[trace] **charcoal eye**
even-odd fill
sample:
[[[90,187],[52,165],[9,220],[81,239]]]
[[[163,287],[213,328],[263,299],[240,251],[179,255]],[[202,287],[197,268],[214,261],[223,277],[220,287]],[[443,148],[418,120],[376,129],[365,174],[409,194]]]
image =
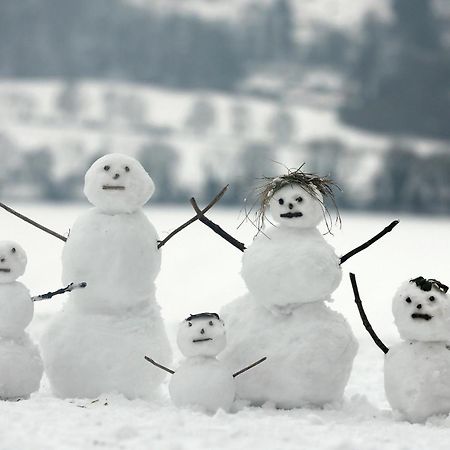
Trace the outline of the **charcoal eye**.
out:
[[[12,254],[16,253],[16,248],[13,247],[11,250],[11,253],[14,253]]]
[[[109,171],[110,170],[110,166],[109,165],[105,165],[104,168],[105,171]]]
[[[212,326],[214,325],[213,321],[209,321],[209,325]]]
[[[411,303],[411,299],[412,298],[408,297],[404,300],[408,303]]]
[[[125,166],[125,171],[128,172],[130,171],[130,168],[127,166]]]
[[[430,296],[429,299],[431,302],[435,301],[435,297],[434,296]]]
[[[278,201],[279,204],[282,205],[284,204],[284,201],[281,197]]]
[[[188,326],[191,327],[192,327],[192,323],[190,322],[188,322]]]
[[[301,201],[302,203],[303,199],[300,195],[297,199],[296,197],[296,201],[300,203]]]

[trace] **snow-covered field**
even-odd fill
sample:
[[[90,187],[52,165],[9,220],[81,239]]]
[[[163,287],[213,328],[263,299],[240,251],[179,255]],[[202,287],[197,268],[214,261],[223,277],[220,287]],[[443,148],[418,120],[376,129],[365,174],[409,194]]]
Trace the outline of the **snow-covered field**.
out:
[[[449,218],[421,218],[405,216],[398,227],[375,246],[345,263],[343,282],[336,292],[334,307],[346,315],[361,343],[343,405],[333,405],[323,410],[275,410],[269,406],[262,408],[246,408],[242,404],[234,414],[217,413],[214,417],[193,411],[174,409],[165,395],[158,404],[141,401],[129,401],[117,395],[108,395],[93,403],[87,400],[65,401],[53,398],[45,380],[40,391],[27,401],[0,403],[0,449],[64,449],[68,448],[147,449],[163,450],[176,449],[329,449],[342,450],[381,449],[448,449],[450,438],[450,418],[442,417],[433,418],[424,425],[413,425],[397,420],[391,413],[383,392],[383,354],[368,338],[356,312],[347,273],[353,270],[358,276],[360,290],[373,326],[388,346],[400,339],[392,322],[390,299],[401,281],[421,275],[436,278],[448,284],[450,280],[450,263]],[[163,249],[163,265],[158,281],[158,298],[167,322],[172,341],[177,322],[189,314],[207,310],[214,311],[246,290],[239,275],[241,254],[199,223],[195,224],[171,240]],[[60,287],[60,257],[63,243],[0,211],[0,238],[18,240],[27,251],[29,259],[28,269],[22,280],[35,295]],[[397,217],[385,215],[360,215],[343,212],[343,228],[328,238],[340,253],[344,253],[372,236]],[[41,205],[21,204],[12,206],[61,233],[66,233],[76,217],[87,205]],[[146,211],[162,237],[192,215],[190,208],[148,207]],[[211,217],[243,242],[250,243],[255,230],[248,223],[236,231],[236,226],[240,222],[239,211],[217,208],[211,212]],[[62,298],[36,305],[35,319],[29,329],[35,339],[39,338],[49,319],[61,306]]]

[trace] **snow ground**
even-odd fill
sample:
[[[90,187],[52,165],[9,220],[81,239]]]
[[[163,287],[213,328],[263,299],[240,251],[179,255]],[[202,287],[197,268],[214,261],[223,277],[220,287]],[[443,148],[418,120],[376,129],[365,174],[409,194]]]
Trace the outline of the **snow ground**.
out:
[[[425,425],[411,425],[394,418],[384,397],[382,371],[383,355],[370,340],[359,321],[347,273],[336,293],[334,307],[345,314],[360,342],[360,349],[346,393],[344,404],[320,410],[307,409],[288,411],[240,406],[235,414],[218,413],[212,417],[195,411],[177,409],[171,406],[166,394],[158,403],[129,401],[118,395],[109,395],[92,404],[89,400],[65,401],[53,398],[45,380],[39,392],[28,401],[0,403],[0,450],[57,449],[152,449],[159,450],[200,449],[284,449],[353,450],[391,449],[402,450],[447,449],[450,436],[450,417],[431,418]],[[448,283],[450,279],[448,256],[450,252],[448,234],[450,219],[405,216],[398,227],[375,246],[345,263],[344,270],[356,272],[367,313],[373,325],[388,346],[399,339],[392,321],[390,301],[397,286],[404,280],[420,275],[436,278]],[[206,310],[219,310],[221,306],[245,291],[245,287],[239,275],[241,253],[197,222],[164,246],[163,266],[158,281],[158,296],[173,341],[177,322],[189,314]],[[0,211],[0,239],[14,239],[21,243],[28,253],[29,261],[28,269],[22,280],[35,295],[60,287],[60,266],[61,242]],[[344,253],[379,231],[396,217],[385,215],[360,215],[343,212],[343,230],[335,230],[335,236],[329,238],[339,253]],[[40,222],[62,233],[66,232],[75,218],[87,205],[41,205],[21,204],[12,206]],[[146,211],[162,236],[192,215],[190,208],[150,207]],[[238,230],[239,211],[217,208],[211,211],[211,218],[248,245],[254,232],[248,223]],[[61,298],[36,305],[35,319],[28,330],[38,340],[50,317],[61,305]]]

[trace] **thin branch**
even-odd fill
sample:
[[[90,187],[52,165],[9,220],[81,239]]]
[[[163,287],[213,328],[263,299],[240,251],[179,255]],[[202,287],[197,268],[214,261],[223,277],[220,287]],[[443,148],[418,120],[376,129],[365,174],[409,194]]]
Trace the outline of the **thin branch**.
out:
[[[389,349],[381,340],[377,335],[373,329],[368,319],[363,307],[361,299],[359,293],[355,275],[352,273],[350,273],[350,278],[355,298],[355,303],[357,304],[358,310],[364,326],[370,335],[377,346],[382,350],[384,354],[388,353]]]
[[[87,284],[86,282],[82,282],[77,284],[72,283],[68,285],[68,286],[55,291],[40,295],[32,297],[33,302],[37,301],[41,301],[47,299],[49,299],[57,295],[63,294],[69,292],[70,292],[76,289],[84,288],[88,285]]]
[[[173,374],[176,372],[156,362],[152,359],[147,356],[144,356],[144,359],[152,364],[157,367],[171,374]]]
[[[198,215],[193,217],[183,224],[174,230],[164,239],[158,243],[158,250],[164,245],[174,236],[188,226],[194,222],[199,219]],[[229,185],[226,185],[211,201],[202,211],[202,214],[204,214],[208,211],[220,200],[227,190]]]
[[[10,213],[18,217],[28,223],[55,237],[65,242],[67,241],[67,238],[52,230],[36,222],[20,213],[9,207],[3,203],[0,202],[0,207],[4,209]]]
[[[399,220],[395,220],[388,226],[383,230],[372,238],[363,244],[352,250],[340,258],[340,264],[342,264],[350,258],[360,252],[364,250],[373,244],[385,235],[393,230],[393,228],[399,224]]]
[[[237,240],[229,234],[218,225],[213,222],[209,219],[204,216],[202,212],[199,208],[196,202],[195,198],[191,198],[190,202],[197,214],[199,220],[224,239],[232,245],[241,251],[244,252],[246,248],[244,243]]]
[[[267,358],[268,357],[263,357],[263,358],[244,368],[233,374],[233,378],[234,378],[249,370],[265,361]]]

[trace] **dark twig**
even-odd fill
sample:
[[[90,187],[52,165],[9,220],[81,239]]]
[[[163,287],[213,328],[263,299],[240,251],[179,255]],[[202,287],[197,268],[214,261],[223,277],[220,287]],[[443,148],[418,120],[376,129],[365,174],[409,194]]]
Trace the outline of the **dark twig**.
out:
[[[40,295],[32,297],[32,302],[53,298],[51,297],[69,292],[70,292],[76,289],[84,288],[87,286],[87,282],[83,282],[76,284],[72,283],[70,284],[66,287],[55,291]]]
[[[391,232],[394,227],[399,224],[399,220],[395,220],[388,226],[383,230],[372,238],[363,244],[352,250],[344,255],[340,259],[340,264],[342,264],[350,258],[360,252],[364,250],[373,244],[385,235],[390,232]]]
[[[196,215],[180,226],[174,230],[165,238],[161,241],[159,241],[157,248],[160,249],[164,245],[174,236],[188,226],[200,218]],[[226,185],[211,201],[202,211],[202,214],[204,214],[212,208],[222,197],[228,188],[228,185]]]
[[[20,213],[9,207],[3,203],[0,202],[0,207],[4,209],[10,213],[18,217],[28,223],[55,237],[65,242],[67,241],[67,238],[52,230],[36,222]]]
[[[244,368],[233,374],[233,378],[234,378],[249,370],[265,361],[267,358],[268,357],[263,357],[263,358]]]
[[[144,356],[144,359],[152,364],[157,367],[171,374],[173,374],[176,372],[156,362],[152,359],[147,356]]]
[[[195,198],[191,198],[190,202],[197,214],[198,219],[207,226],[220,236],[242,252],[246,249],[245,244],[237,240],[229,234],[218,225],[213,222],[209,219],[204,216],[202,212],[199,208],[196,202]]]
[[[358,310],[364,326],[370,335],[377,346],[386,354],[388,353],[389,349],[381,340],[377,335],[373,329],[368,319],[363,307],[361,299],[359,293],[355,275],[352,273],[350,273],[350,278],[355,298],[355,303],[357,304]]]

